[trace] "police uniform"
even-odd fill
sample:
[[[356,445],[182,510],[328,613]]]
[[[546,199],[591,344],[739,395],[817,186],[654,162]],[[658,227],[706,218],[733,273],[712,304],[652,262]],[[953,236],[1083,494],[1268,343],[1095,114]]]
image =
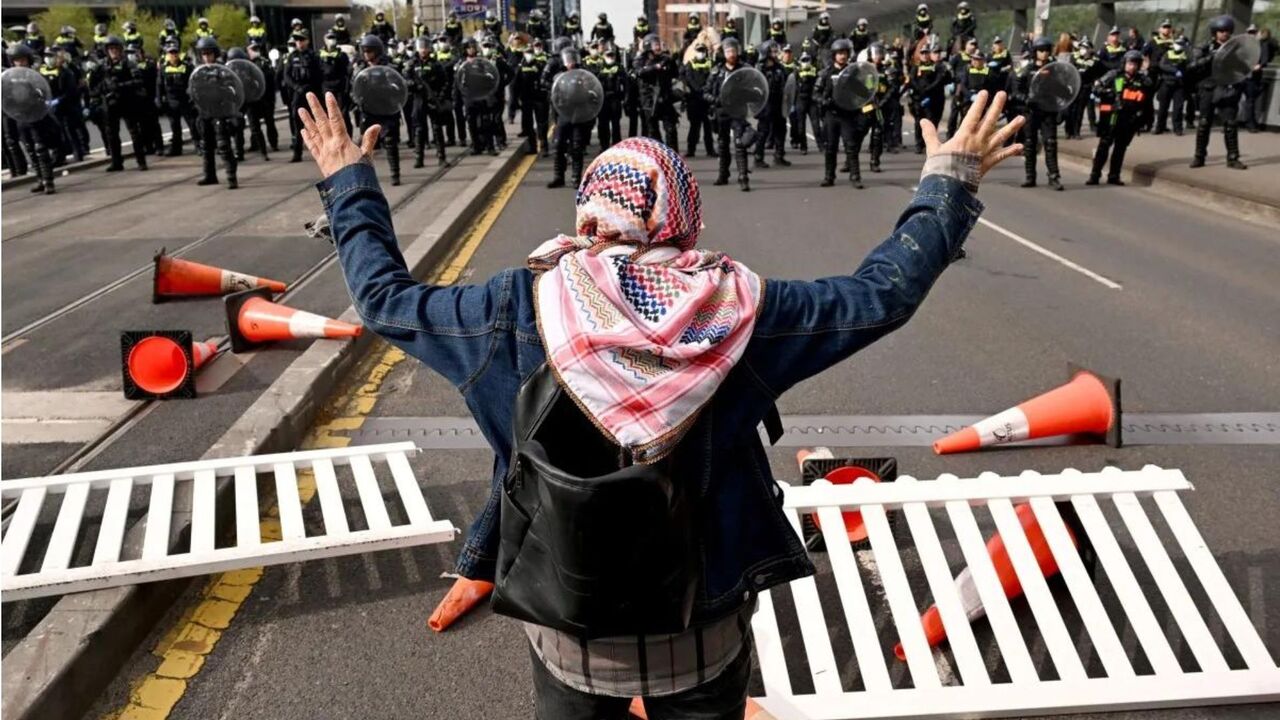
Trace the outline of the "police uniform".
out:
[[[116,46],[121,48],[122,54],[120,60],[113,60],[108,57],[94,71],[94,80],[91,84],[102,114],[106,144],[111,161],[107,171],[123,171],[123,159],[120,126],[122,122],[128,130],[132,140],[134,157],[140,170],[147,170],[146,153],[147,140],[140,122],[138,108],[142,97],[150,97],[150,92],[144,92],[139,71],[135,63],[123,54],[123,41],[113,36],[106,41],[106,47]]]
[[[394,28],[391,23],[387,21],[384,13],[379,12],[375,14],[375,20],[369,29],[368,33],[377,37],[383,42],[384,46],[391,42],[396,36]]]
[[[672,84],[679,70],[675,60],[668,53],[647,48],[637,61],[636,75],[639,85],[639,108],[642,116],[644,136],[663,142],[662,130],[665,130],[665,143],[673,149],[678,148],[677,117],[675,108]]]
[[[464,105],[456,96],[456,91],[450,90],[455,93],[451,115],[444,120],[444,127],[448,140],[448,146],[454,146],[460,144],[465,146],[467,142],[467,128]],[[447,41],[452,37],[447,22],[443,37],[437,37],[436,48],[434,56],[447,75],[450,89],[455,88],[456,70],[459,61],[453,47]],[[444,48],[440,47],[442,38],[447,42]]]
[[[83,160],[89,152],[89,138],[83,115],[83,108],[81,94],[81,77],[74,65],[65,63],[58,66],[51,60],[39,66],[39,72],[50,85],[54,102],[51,112],[60,127],[60,133],[64,139],[64,145],[74,156],[77,161]]]
[[[700,135],[709,156],[716,156],[713,134],[712,119],[709,115],[709,107],[702,93],[714,69],[714,63],[703,49],[704,57],[700,60],[696,58],[685,63],[681,69],[681,79],[688,92],[686,99],[686,110],[689,126],[686,138],[687,157],[695,157]]]
[[[626,73],[616,56],[612,62],[606,58],[595,72],[601,83],[604,90],[604,102],[597,120],[597,134],[602,151],[621,141],[621,121],[622,107],[626,93]]]
[[[385,115],[374,115],[361,108],[359,132],[362,134],[375,124],[381,126],[380,140],[386,155],[392,186],[401,185],[399,154],[401,112]],[[361,41],[359,48],[362,57],[355,62],[352,74],[357,76],[365,69],[374,65],[391,66],[391,61],[379,36],[370,32]],[[371,62],[362,55],[371,50],[377,54]]]
[[[1008,97],[1014,113],[1026,116],[1026,123],[1019,133],[1021,141],[1024,145],[1025,170],[1026,178],[1021,187],[1034,187],[1037,183],[1036,157],[1042,145],[1049,177],[1049,185],[1056,190],[1062,190],[1057,154],[1057,137],[1058,113],[1047,112],[1031,105],[1029,96],[1030,82],[1035,73],[1048,64],[1057,61],[1052,58],[1043,63],[1035,59],[1024,61],[1009,78]],[[1104,122],[1100,117],[1100,124]]]
[[[1079,139],[1082,133],[1085,115],[1088,111],[1091,126],[1096,130],[1097,124],[1096,109],[1093,103],[1091,90],[1096,80],[1108,72],[1099,60],[1093,55],[1091,46],[1087,46],[1074,54],[1071,61],[1081,75],[1081,86],[1076,98],[1067,109],[1064,120],[1066,136],[1070,139]]]
[[[351,61],[347,53],[337,47],[337,36],[333,30],[326,34],[326,46],[319,49],[318,54],[321,70],[321,87],[324,92],[333,94],[337,100],[346,126],[350,134],[352,127],[351,113],[352,105],[350,92],[351,80]],[[335,42],[335,47],[331,48],[327,46],[327,42],[331,37]]]
[[[169,61],[166,54],[166,59],[160,69],[158,81],[157,94],[160,106],[168,118],[171,136],[167,155],[172,157],[182,155],[183,140],[181,124],[185,121],[195,146],[199,149],[199,125],[196,113],[188,94],[188,84],[193,67],[189,62],[179,56],[176,63]]]
[[[579,186],[583,172],[585,160],[585,151],[589,141],[594,120],[585,122],[574,123],[561,116],[557,115],[553,159],[553,179],[548,183],[547,188],[565,187],[567,166],[571,164],[571,175],[568,184],[575,189]],[[577,50],[570,48],[562,52],[574,56],[572,68],[565,60],[564,66],[549,65],[545,72],[548,74],[543,81],[548,88],[554,87],[555,77],[563,72],[578,66]],[[553,71],[556,75],[550,76]]]
[[[423,167],[425,151],[429,141],[428,129],[435,139],[437,157],[441,165],[447,161],[444,121],[452,116],[452,87],[449,73],[443,65],[436,60],[433,53],[424,58],[419,54],[415,54],[406,67],[406,76],[411,94],[413,109],[413,133],[415,137],[415,168]]]
[[[903,103],[902,98],[905,78],[901,63],[896,54],[888,51],[878,65],[879,77],[877,95],[880,112],[882,129],[881,134],[883,149],[895,154],[903,148],[902,137]]]
[[[1169,117],[1172,113],[1173,134],[1180,136],[1184,133],[1184,110],[1187,100],[1186,87],[1187,83],[1186,72],[1189,61],[1188,47],[1185,42],[1176,44],[1165,52],[1158,66],[1158,70],[1161,76],[1161,81],[1157,90],[1158,109],[1154,134],[1163,134],[1168,128]]]
[[[922,154],[926,148],[922,131],[921,120],[928,118],[937,127],[943,114],[945,102],[945,88],[949,81],[949,73],[947,64],[927,61],[917,64],[909,86],[912,102],[912,110],[915,121],[915,141],[917,154]]]
[[[61,131],[52,114],[46,114],[34,122],[19,122],[5,115],[5,141],[14,160],[21,158],[23,149],[29,158],[37,181],[30,192],[36,193],[55,194],[53,149],[59,145]],[[24,43],[18,43],[13,50],[14,59],[24,58],[28,67],[35,66],[36,53]],[[26,169],[24,160],[19,164],[14,164],[10,166],[15,175],[25,174]],[[20,167],[23,172],[16,172]]]
[[[641,16],[633,27],[633,47],[638,47],[647,36],[653,32],[652,27],[646,18]]]
[[[819,151],[825,146],[825,132],[822,125],[822,114],[814,97],[819,71],[810,58],[807,62],[804,58],[809,56],[805,53],[795,71],[795,107],[792,113],[792,133],[802,154],[807,154],[809,137],[807,128],[811,123]]]
[[[607,16],[602,13],[599,17],[597,23],[593,26],[590,38],[592,40],[598,40],[613,43],[615,36],[613,26],[607,21]]]
[[[515,69],[514,87],[521,112],[521,122],[522,134],[531,139],[533,152],[547,156],[548,90],[544,85],[543,75],[548,63],[548,55],[537,49],[531,48],[523,52]]]
[[[1092,169],[1086,184],[1097,185],[1110,152],[1110,164],[1107,180],[1108,184],[1123,185],[1120,177],[1124,156],[1128,146],[1137,133],[1150,122],[1153,107],[1154,85],[1146,73],[1141,70],[1142,53],[1133,52],[1130,60],[1138,64],[1138,70],[1131,76],[1125,70],[1109,72],[1096,82],[1094,92],[1099,98],[1101,103],[1112,105],[1108,123],[1099,129],[1099,142],[1093,158]]]
[[[769,167],[764,158],[766,145],[772,145],[774,153],[774,163],[788,167],[791,163],[785,159],[786,139],[786,116],[783,104],[787,79],[787,73],[774,56],[775,47],[771,46],[766,48],[758,68],[765,77],[768,84],[769,92],[765,107],[758,117],[758,125],[757,130],[760,138],[755,147],[756,167]]]
[[[277,80],[270,58],[262,54],[262,45],[251,43],[250,47],[257,55],[249,59],[264,73],[265,89],[262,97],[253,104],[253,111],[258,119],[264,124],[265,140],[272,151],[278,151],[278,132],[275,119]],[[255,146],[251,150],[259,150]]]
[[[132,52],[141,83],[138,102],[135,111],[138,115],[141,128],[147,140],[147,154],[157,154],[164,153],[163,138],[158,107],[153,101],[153,89],[158,86],[159,69],[157,61],[145,56],[139,35],[136,45],[126,45]]]
[[[737,169],[739,186],[742,191],[750,191],[747,152],[754,139],[755,133],[747,119],[729,117],[719,102],[720,90],[729,75],[745,67],[740,56],[736,65],[730,69],[726,61],[718,64],[707,82],[704,92],[704,97],[713,110],[716,126],[717,145],[719,173],[714,185],[724,185],[728,184],[731,158]],[[730,142],[734,145],[730,154]]]
[[[838,66],[833,59],[836,52],[851,52],[851,42],[844,40],[832,44],[833,62],[820,73],[815,90],[816,103],[823,109],[826,134],[824,146],[824,177],[821,184],[826,188],[834,185],[839,147],[843,141],[850,182],[857,188],[862,188],[859,155],[863,141],[878,121],[878,109],[873,99],[857,109],[848,110],[836,105],[834,98],[834,79],[852,60],[847,60],[845,66]]]
[[[281,77],[282,89],[287,91],[290,125],[292,138],[291,143],[292,156],[290,162],[301,162],[303,147],[301,136],[302,125],[297,113],[300,109],[308,106],[306,95],[310,93],[322,94],[323,73],[318,54],[308,46],[306,49],[294,49],[286,57],[282,66]],[[299,38],[309,38],[309,34],[304,30],[294,35]]]
[[[233,144],[234,140],[233,136],[238,134],[238,117],[215,118],[207,116],[197,107],[199,114],[203,176],[196,184],[203,186],[218,184],[215,154],[222,159],[228,189],[238,189],[237,172],[237,160]],[[219,50],[215,40],[211,37],[198,39],[195,48],[201,64],[206,64],[202,55],[209,53],[218,54]]]
[[[1243,83],[1231,85],[1218,85],[1212,77],[1213,56],[1222,46],[1213,35],[1218,31],[1234,32],[1234,20],[1229,16],[1219,16],[1209,23],[1210,40],[1203,45],[1195,58],[1189,62],[1188,68],[1196,82],[1196,101],[1198,120],[1196,132],[1195,153],[1191,167],[1200,167],[1204,165],[1207,154],[1209,139],[1215,120],[1221,121],[1227,154],[1227,167],[1235,169],[1247,169],[1240,159],[1237,117]]]

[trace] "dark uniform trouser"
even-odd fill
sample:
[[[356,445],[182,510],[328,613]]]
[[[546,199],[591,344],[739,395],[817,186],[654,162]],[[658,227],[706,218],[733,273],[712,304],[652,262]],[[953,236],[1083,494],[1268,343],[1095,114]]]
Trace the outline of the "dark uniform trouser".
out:
[[[467,145],[467,136],[468,126],[470,122],[470,115],[469,108],[465,108],[462,103],[455,102],[453,113],[453,120],[446,128],[450,141],[453,143],[455,127],[457,134],[457,142],[461,145]]]
[[[465,143],[466,129],[471,135],[471,147],[474,152],[483,152],[491,147],[492,139],[488,133],[489,127],[488,115],[491,114],[491,109],[483,102],[468,104],[465,108],[465,124],[459,126],[460,139]]]
[[[428,101],[422,97],[417,97],[413,104],[413,122],[412,127],[415,143],[415,164],[420,166],[423,162],[425,151],[429,141],[429,128],[436,138],[436,151],[438,159],[443,163],[446,159],[445,139],[443,131],[443,121],[445,117],[451,115],[451,110],[433,110]]]
[[[1082,133],[1085,109],[1090,99],[1090,92],[1088,88],[1082,88],[1077,96],[1068,107],[1064,121],[1064,132],[1068,138],[1079,137]]]
[[[855,113],[829,110],[825,117],[826,136],[824,152],[824,180],[834,180],[836,172],[839,145],[843,142],[851,180],[860,180],[860,163],[859,156],[862,145],[868,133],[872,133],[872,146],[873,165],[878,166],[880,142],[873,127],[879,120],[877,112],[864,113],[860,111]]]
[[[265,138],[269,142],[271,150],[278,150],[278,134],[275,124],[275,105],[274,94],[266,94],[256,102],[249,106],[251,113],[255,113],[265,127],[262,128]],[[250,150],[256,151],[266,149],[257,147],[258,139],[251,134]]]
[[[136,114],[129,112],[120,106],[105,106],[103,109],[105,136],[112,167],[119,168],[123,166],[122,143],[120,133],[120,126],[122,121],[129,132],[132,143],[134,157],[140,168],[146,168],[146,149],[147,141],[143,133]]]
[[[678,151],[679,141],[677,126],[678,119],[674,107],[669,104],[660,104],[651,111],[643,113],[644,136],[663,142],[662,130],[665,130],[665,144]]]
[[[1037,179],[1037,155],[1041,145],[1043,146],[1046,167],[1051,181],[1060,179],[1057,152],[1057,131],[1058,117],[1056,113],[1048,113],[1032,110],[1027,115],[1027,122],[1019,132],[1024,149],[1026,181],[1033,182]]]
[[[737,168],[739,182],[745,182],[748,178],[747,148],[743,143],[743,136],[748,127],[747,121],[718,115],[716,119],[716,132],[719,172],[718,180],[727,181],[729,177],[731,159]],[[732,156],[730,145],[732,140]]]
[[[308,107],[305,91],[295,91],[290,94],[289,111],[289,120],[291,135],[291,142],[290,147],[294,158],[300,158],[304,147],[301,137],[302,124],[297,112],[304,107]]]
[[[1170,112],[1172,109],[1172,124],[1175,132],[1180,134],[1183,130],[1183,116],[1185,104],[1185,91],[1182,81],[1165,80],[1157,92],[1158,107],[1156,128],[1157,132],[1163,132],[1167,129]]]
[[[697,146],[700,139],[704,142],[705,148],[708,155],[714,154],[714,144],[711,120],[708,116],[708,107],[706,103],[692,100],[687,103],[687,115],[689,126],[686,138],[687,155],[693,157],[696,153]]]
[[[13,176],[25,175],[28,171],[28,161],[20,141],[20,131],[16,121],[4,115],[3,120],[3,141],[4,157],[8,168]]]
[[[77,159],[81,160],[89,151],[89,136],[84,120],[81,105],[79,101],[72,103],[64,103],[59,105],[57,116],[70,149]]]
[[[247,105],[246,116],[250,137],[250,146],[251,150],[256,148],[265,160],[269,160],[267,140],[264,136],[263,123],[269,128],[274,128],[274,117],[270,115],[263,116],[264,109],[262,102]]]
[[[1229,97],[1215,102],[1213,99],[1214,89],[1197,89],[1197,102],[1199,119],[1196,131],[1195,158],[1203,161],[1207,154],[1209,139],[1215,119],[1221,120],[1228,161],[1239,160],[1237,109],[1239,102],[1239,95],[1234,93]]]
[[[760,140],[755,146],[755,155],[758,160],[762,160],[764,156],[766,147],[772,144],[775,158],[785,158],[786,126],[781,107],[771,108],[759,121],[757,130],[760,136]]]
[[[1262,78],[1251,75],[1245,82],[1244,93],[1245,98],[1244,107],[1244,116],[1242,120],[1251,131],[1255,131],[1261,128],[1266,112],[1266,93],[1265,82]]]
[[[593,122],[573,123],[557,121],[557,125],[553,166],[554,177],[559,180],[564,179],[568,163],[572,162],[571,184],[576,188],[582,178],[586,148],[589,143]]]
[[[400,113],[395,115],[383,116],[364,114],[360,130],[362,134],[370,127],[376,124],[381,125],[382,131],[380,138],[387,155],[389,170],[393,185],[398,185],[400,181],[399,148],[400,138]]]
[[[1099,178],[1110,153],[1110,165],[1107,177],[1109,181],[1119,181],[1125,154],[1138,129],[1136,118],[1127,119],[1122,115],[1112,114],[1108,126],[1099,128],[1099,142],[1093,160],[1091,178]]]
[[[601,149],[607,149],[622,140],[621,133],[621,120],[622,110],[618,97],[611,100],[607,98],[597,119],[597,131]]]
[[[54,186],[53,157],[50,146],[61,131],[53,119],[47,116],[34,123],[17,125],[20,141],[30,158],[39,182],[38,187],[52,190]]]
[[[215,150],[222,159],[224,171],[229,183],[236,181],[237,164],[232,142],[233,124],[234,120],[230,118],[222,119],[200,118],[200,135],[202,139],[202,150],[204,178],[216,182]]]
[[[194,144],[199,144],[199,122],[193,107],[188,103],[175,104],[171,102],[166,102],[165,110],[169,123],[171,135],[169,146],[169,152],[175,154],[181,152],[183,144],[182,125],[184,118]]]
[[[927,106],[919,102],[913,103],[913,113],[914,117],[916,148],[924,151],[925,145],[922,130],[921,121],[926,118],[933,122],[936,128],[941,119],[943,110],[941,102],[935,102],[938,98],[925,98],[930,102]]]
[[[536,97],[521,99],[521,125],[523,134],[532,140],[534,152],[546,149],[548,141],[547,131],[549,108],[545,99]]]

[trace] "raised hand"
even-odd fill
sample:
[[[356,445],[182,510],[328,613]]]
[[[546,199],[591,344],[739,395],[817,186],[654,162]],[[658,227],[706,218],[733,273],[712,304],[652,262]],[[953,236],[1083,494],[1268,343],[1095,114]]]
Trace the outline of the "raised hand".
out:
[[[1005,91],[998,92],[988,105],[989,94],[986,90],[979,92],[956,132],[944,143],[939,139],[937,130],[933,123],[926,119],[921,121],[921,129],[925,142],[928,157],[943,154],[959,154],[979,157],[979,179],[1000,163],[1009,158],[1022,155],[1024,146],[1018,142],[1005,148],[1005,144],[1014,136],[1025,121],[1024,116],[1017,116],[1002,128],[997,129],[999,119],[1003,111],[1007,97]]]
[[[360,145],[355,144],[348,133],[337,98],[330,92],[325,92],[326,108],[314,93],[306,93],[309,108],[300,108],[298,113],[303,126],[301,136],[305,146],[317,164],[322,175],[327,178],[342,168],[361,161],[371,155],[381,132],[381,125],[373,125],[364,132]]]

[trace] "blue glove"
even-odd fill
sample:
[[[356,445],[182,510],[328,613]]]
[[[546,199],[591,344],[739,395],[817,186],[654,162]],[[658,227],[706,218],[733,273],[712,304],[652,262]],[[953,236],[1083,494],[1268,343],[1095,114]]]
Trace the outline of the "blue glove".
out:
[[[920,103],[922,108],[925,107],[929,107],[931,98],[924,98]]]
[[[1176,72],[1175,77],[1180,80],[1183,76],[1183,72],[1180,70]]]

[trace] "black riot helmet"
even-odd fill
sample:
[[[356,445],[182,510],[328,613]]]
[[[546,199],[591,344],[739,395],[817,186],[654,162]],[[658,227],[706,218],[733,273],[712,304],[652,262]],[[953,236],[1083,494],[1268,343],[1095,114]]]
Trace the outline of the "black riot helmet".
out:
[[[847,38],[838,38],[831,44],[831,51],[833,54],[841,52],[853,53],[853,43]]]
[[[654,52],[660,52],[662,48],[661,38],[656,34],[651,33],[644,38],[644,47]]]
[[[462,44],[462,50],[465,56],[477,56],[479,53],[479,43],[473,38],[466,38]]]
[[[562,61],[567,68],[574,68],[579,66],[581,61],[580,54],[577,48],[571,46],[561,50],[560,55]]]
[[[220,50],[215,38],[211,37],[203,37],[198,40],[195,46],[197,53],[212,52],[217,54]],[[110,39],[107,43],[110,44]]]
[[[233,47],[228,50],[226,56],[228,60],[239,59],[248,59],[248,55],[244,49],[237,47]]]
[[[783,29],[783,23],[781,19],[776,18],[772,20],[771,25],[772,29],[779,30]]]
[[[1041,51],[1052,52],[1053,46],[1052,40],[1046,36],[1037,36],[1033,41],[1031,46],[1034,53]]]
[[[370,51],[374,52],[377,57],[381,58],[385,53],[385,46],[380,37],[372,34],[367,34],[361,38],[359,45],[361,51],[366,52]]]
[[[119,36],[113,35],[109,35],[103,44],[106,48],[113,47],[124,48],[124,42]]]
[[[1235,29],[1235,22],[1233,17],[1229,15],[1220,15],[1210,20],[1208,28],[1211,33],[1223,32],[1233,33]]]
[[[1142,52],[1136,49],[1134,50],[1130,50],[1125,53],[1123,57],[1123,61],[1126,65],[1131,62],[1136,63],[1140,69],[1145,57]]]
[[[28,65],[34,63],[35,54],[32,48],[25,43],[18,43],[11,48],[9,52],[11,59],[16,60],[22,59],[26,61]]]

